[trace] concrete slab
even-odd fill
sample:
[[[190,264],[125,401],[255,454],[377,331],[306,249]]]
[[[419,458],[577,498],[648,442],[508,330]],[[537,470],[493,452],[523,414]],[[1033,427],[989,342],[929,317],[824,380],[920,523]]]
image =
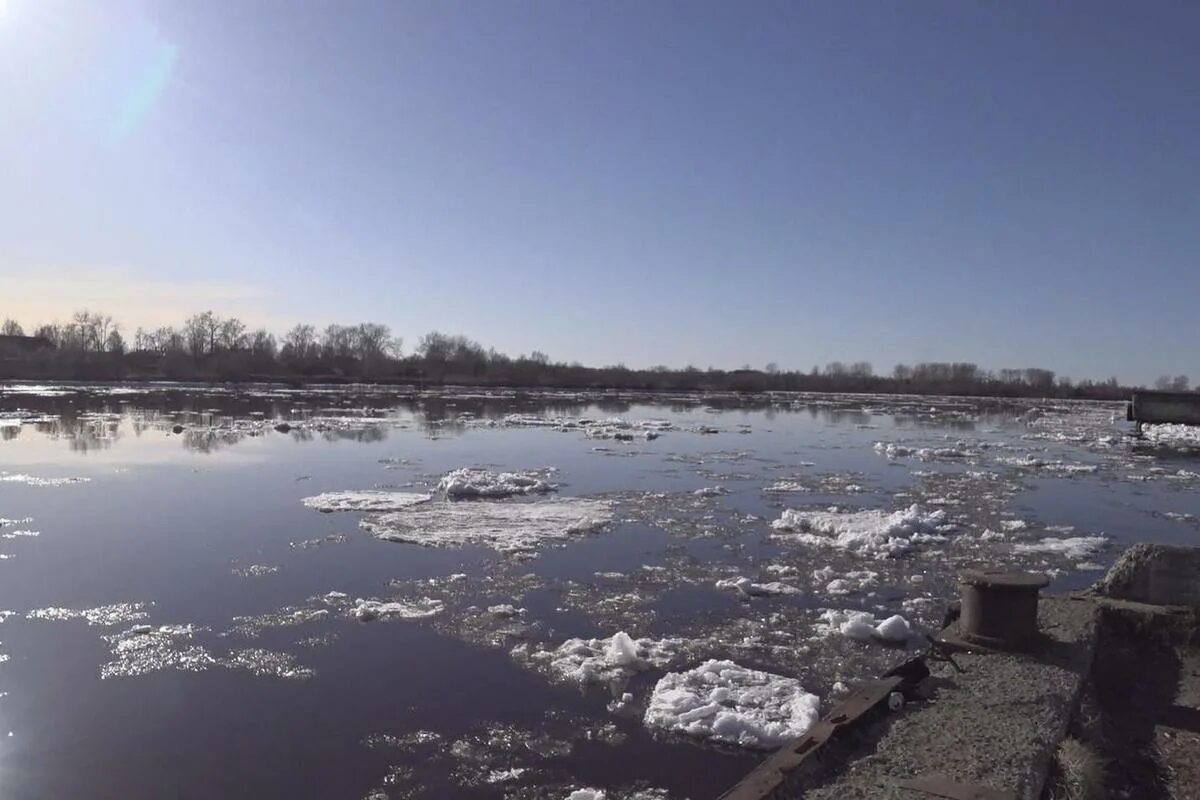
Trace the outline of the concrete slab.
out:
[[[864,731],[856,752],[845,753],[847,759],[825,777],[815,774],[799,775],[781,796],[809,800],[916,800],[931,796],[897,786],[898,781],[935,773],[963,784],[976,784],[1008,792],[1023,800],[1039,800],[1057,745],[1064,736],[1092,661],[1097,633],[1099,612],[1095,603],[1071,598],[1042,598],[1038,624],[1044,635],[1038,647],[1028,655],[962,654],[955,657],[966,672],[956,674],[949,665],[935,664],[929,701],[911,703],[903,710],[877,722],[875,731]]]

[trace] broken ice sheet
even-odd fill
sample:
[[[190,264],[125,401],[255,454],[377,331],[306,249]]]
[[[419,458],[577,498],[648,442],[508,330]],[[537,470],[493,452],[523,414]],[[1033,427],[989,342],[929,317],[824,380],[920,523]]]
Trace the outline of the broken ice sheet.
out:
[[[834,508],[824,511],[802,511],[788,508],[771,526],[778,532],[775,537],[787,542],[852,551],[860,555],[881,558],[898,556],[908,551],[915,543],[944,540],[942,533],[950,528],[944,510],[926,512],[918,505],[914,504],[908,508],[890,513],[878,510],[846,511]]]
[[[16,473],[0,472],[0,482],[16,483],[38,487],[56,487],[90,482],[91,478],[85,477],[70,477],[48,478],[39,477],[26,474]]]
[[[192,637],[199,629],[191,625],[164,625],[156,627],[148,625],[138,625],[122,632],[102,637],[110,646],[114,660],[102,665],[100,669],[101,678],[130,677],[170,668],[188,671],[202,671],[216,664],[216,659],[205,649],[191,643]]]
[[[407,492],[372,490],[348,490],[323,493],[303,498],[302,502],[306,507],[327,513],[339,511],[363,511],[374,512],[395,511],[431,500],[431,495]]]
[[[612,520],[612,504],[605,500],[577,498],[559,498],[525,502],[498,502],[476,501],[444,502],[420,505],[398,512],[364,517],[360,526],[378,538],[390,541],[441,547],[472,544],[486,546],[507,554],[534,550],[542,543],[568,540],[596,530]]]
[[[25,615],[28,620],[53,621],[66,621],[83,618],[90,625],[108,627],[147,618],[148,613],[144,610],[148,604],[138,602],[112,604],[85,609],[75,609],[59,607],[51,607],[31,610]]]
[[[451,499],[482,498],[502,498],[518,495],[543,494],[555,490],[556,486],[546,479],[553,469],[534,472],[495,472],[478,468],[461,468],[450,472],[441,478],[436,490]]]
[[[682,644],[681,640],[671,639],[656,640],[647,638],[635,639],[622,631],[604,639],[571,638],[553,650],[535,650],[524,644],[512,650],[514,658],[547,668],[556,677],[581,684],[610,683],[627,678],[639,672],[668,664],[674,657]]]
[[[756,749],[770,749],[805,733],[819,718],[819,698],[805,690],[798,680],[744,667],[730,661],[710,660],[686,672],[667,673],[654,687],[644,718],[646,727]]]

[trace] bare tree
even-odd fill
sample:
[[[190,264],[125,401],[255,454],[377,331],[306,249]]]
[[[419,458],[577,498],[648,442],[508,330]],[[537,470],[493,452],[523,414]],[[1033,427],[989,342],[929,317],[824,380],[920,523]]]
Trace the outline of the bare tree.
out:
[[[237,318],[231,317],[220,322],[218,339],[221,348],[227,351],[241,350],[245,348],[245,337],[246,325]]]
[[[16,321],[10,318],[6,318],[0,326],[0,335],[13,336],[23,336],[24,332],[20,324]]]

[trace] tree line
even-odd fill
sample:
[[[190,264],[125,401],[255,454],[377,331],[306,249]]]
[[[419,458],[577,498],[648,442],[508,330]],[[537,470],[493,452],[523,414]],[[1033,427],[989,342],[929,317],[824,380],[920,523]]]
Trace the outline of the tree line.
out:
[[[422,336],[411,354],[403,354],[403,340],[382,323],[332,324],[323,328],[299,323],[280,338],[264,328],[251,329],[236,317],[222,317],[209,310],[194,314],[180,325],[136,330],[128,336],[110,315],[86,310],[76,312],[67,322],[40,325],[27,334],[17,322],[6,318],[0,328],[0,378],[115,380],[218,380],[363,381],[423,384],[470,384],[515,387],[606,388],[669,391],[826,391],[1125,399],[1131,390],[1115,379],[1073,381],[1050,370],[1035,367],[986,370],[971,362],[928,362],[896,365],[888,375],[878,375],[870,362],[832,362],[807,371],[782,369],[774,361],[757,370],[749,365],[733,370],[695,367],[632,369],[620,364],[597,367],[554,361],[541,350],[513,357],[464,336],[432,332]],[[1187,390],[1187,376],[1163,376],[1155,388]]]

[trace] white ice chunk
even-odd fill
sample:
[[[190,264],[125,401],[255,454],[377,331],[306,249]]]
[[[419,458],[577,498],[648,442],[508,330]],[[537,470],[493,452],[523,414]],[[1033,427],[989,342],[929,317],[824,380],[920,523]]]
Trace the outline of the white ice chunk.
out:
[[[798,680],[774,674],[745,668],[730,661],[710,660],[692,670],[667,674],[655,686],[643,720],[647,727],[758,749],[769,749],[806,732],[819,718],[819,698],[805,690]]]
[[[18,483],[38,487],[55,487],[89,482],[91,479],[87,477],[42,478],[26,474],[16,473],[0,472],[0,482]]]
[[[731,589],[748,596],[770,596],[799,593],[799,589],[777,581],[765,583],[757,583],[746,577],[739,577],[730,579],[721,579],[716,582],[716,587],[722,589]]]
[[[531,661],[544,665],[561,678],[582,684],[609,682],[629,677],[634,674],[651,668],[665,666],[675,656],[681,641],[673,639],[657,640],[647,638],[635,639],[624,632],[619,632],[610,637],[599,639],[572,638],[554,650],[529,652],[524,646],[513,651],[516,656],[528,655]]]
[[[499,503],[493,502],[442,502],[417,505],[394,513],[368,516],[360,522],[360,526],[380,539],[431,546],[484,545],[503,552],[533,551],[541,542],[566,540],[594,531],[612,519],[612,505],[609,501],[577,498],[559,498],[526,502]]]
[[[779,520],[772,523],[774,529],[788,535],[781,537],[787,540],[813,546],[828,547],[851,551],[863,556],[888,557],[904,554],[915,542],[941,540],[940,533],[946,523],[946,512],[942,510],[927,512],[915,504],[908,508],[891,513],[875,510],[849,512],[833,509],[826,511],[805,511],[786,509]]]
[[[1064,538],[1046,537],[1036,542],[1028,543],[1021,543],[1014,546],[1014,550],[1019,553],[1028,554],[1037,553],[1060,554],[1067,558],[1081,560],[1093,555],[1102,549],[1107,543],[1107,538],[1103,536],[1082,536]]]
[[[352,613],[355,618],[364,622],[379,619],[415,619],[431,617],[441,612],[444,607],[442,601],[425,597],[418,601],[396,601],[386,602],[373,599],[356,599]]]
[[[363,511],[374,512],[395,511],[429,501],[431,495],[415,493],[391,491],[361,490],[359,491],[340,491],[324,493],[304,498],[301,502],[306,506],[323,512],[346,511]]]
[[[876,619],[874,615],[867,611],[825,609],[821,614],[817,629],[819,634],[826,637],[838,635],[859,641],[880,641],[890,643],[904,643],[911,637],[913,632],[911,624],[903,616],[895,615],[881,621]]]
[[[452,499],[471,498],[499,498],[517,495],[540,494],[552,491],[557,487],[545,481],[538,473],[528,472],[492,472],[484,469],[462,468],[447,473],[438,483],[437,490]]]

